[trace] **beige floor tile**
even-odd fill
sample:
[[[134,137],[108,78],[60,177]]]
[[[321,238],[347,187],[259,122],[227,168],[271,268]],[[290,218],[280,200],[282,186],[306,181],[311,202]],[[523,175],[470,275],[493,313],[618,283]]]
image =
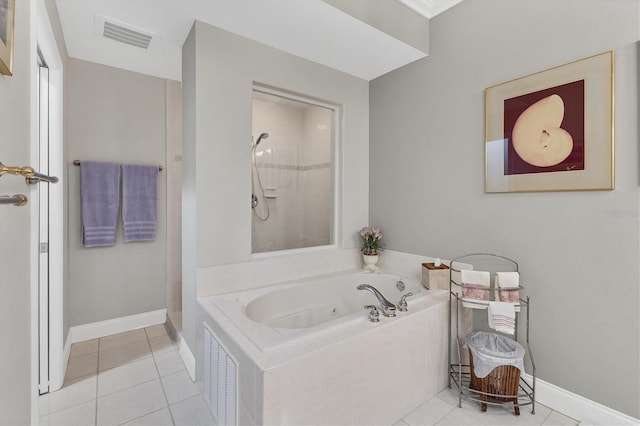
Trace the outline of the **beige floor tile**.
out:
[[[199,388],[197,383],[192,382],[186,370],[166,376],[161,379],[169,404],[173,404],[189,398],[196,395],[199,395]]]
[[[72,344],[70,351],[70,358],[74,358],[78,356],[85,355],[93,353],[97,353],[99,349],[99,339],[92,339],[90,340],[76,343]]]
[[[409,425],[434,425],[448,414],[455,409],[448,403],[438,397],[434,397],[403,418],[402,420]]]
[[[44,395],[39,398],[40,411],[40,415],[44,415],[63,410],[76,406],[89,401],[95,401],[97,393],[97,375],[92,375],[74,379],[68,380],[61,389]]]
[[[66,372],[65,379],[67,381],[82,377],[96,374],[98,369],[98,353],[90,353],[92,354],[82,355],[69,359]]]
[[[156,411],[167,406],[166,398],[159,380],[154,381],[135,386],[97,399],[97,425],[118,425],[141,417]]]
[[[159,378],[159,377],[153,358],[146,358],[141,360],[132,362],[103,371],[98,374],[98,397],[104,396],[137,385],[154,380]]]
[[[138,329],[103,337],[99,339],[99,347],[100,351],[108,350],[115,347],[129,344],[134,342],[145,341],[147,340],[147,336],[144,329]]]
[[[44,416],[40,417],[40,426],[82,426],[95,425],[96,405],[95,399],[93,400],[79,405]]]
[[[207,425],[211,425],[215,424],[214,419],[203,399],[199,395],[170,406],[174,421],[176,425],[188,425],[192,426]]]
[[[174,351],[178,349],[177,343],[171,339],[169,335],[163,335],[155,337],[149,339],[149,343],[154,354],[159,353],[170,351]]]
[[[138,418],[124,424],[123,426],[174,426],[173,420],[171,414],[168,408],[164,408],[159,410]]]
[[[160,324],[158,325],[157,325],[145,328],[145,331],[149,339],[160,336],[168,334],[166,329],[165,324]]]
[[[145,340],[131,343],[100,351],[99,366],[99,371],[104,371],[108,369],[139,360],[151,357],[151,350],[145,337]]]
[[[580,423],[578,421],[572,418],[562,414],[555,411],[552,411],[546,419],[542,424],[545,425],[553,425],[572,426],[576,426]]]
[[[460,410],[458,409],[452,411],[448,414],[442,419],[435,424],[439,425],[462,426],[465,425],[479,425],[483,424],[473,418],[469,416]]]
[[[167,351],[169,352],[154,353],[153,355],[159,373],[161,377],[164,376],[181,371],[186,369],[186,368],[178,352],[179,351]]]

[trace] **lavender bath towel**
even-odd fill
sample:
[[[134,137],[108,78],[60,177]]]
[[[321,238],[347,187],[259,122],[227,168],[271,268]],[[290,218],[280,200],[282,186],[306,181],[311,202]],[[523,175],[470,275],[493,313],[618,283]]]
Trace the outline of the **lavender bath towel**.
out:
[[[123,210],[124,238],[125,242],[154,240],[156,236],[157,218],[157,194],[158,188],[157,183],[159,170],[157,166],[127,165],[123,165]]]
[[[120,195],[120,164],[87,161],[83,161],[81,168],[81,196],[82,218],[82,245],[86,247],[111,246],[116,245]]]

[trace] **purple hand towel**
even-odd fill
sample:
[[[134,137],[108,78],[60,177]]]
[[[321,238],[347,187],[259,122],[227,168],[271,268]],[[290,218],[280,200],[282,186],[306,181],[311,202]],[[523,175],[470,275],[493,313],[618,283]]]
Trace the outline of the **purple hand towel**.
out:
[[[120,195],[120,164],[87,161],[83,161],[81,168],[81,197],[82,219],[82,245],[86,247],[111,246],[116,245]]]
[[[157,194],[158,188],[157,183],[159,170],[157,166],[129,165],[123,165],[123,208],[124,240],[125,242],[154,240],[156,236],[157,218]]]

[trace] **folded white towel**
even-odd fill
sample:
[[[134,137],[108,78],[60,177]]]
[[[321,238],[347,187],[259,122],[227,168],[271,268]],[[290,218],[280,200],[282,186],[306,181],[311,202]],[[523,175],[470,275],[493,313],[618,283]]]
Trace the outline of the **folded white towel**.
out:
[[[511,289],[519,287],[519,272],[496,272],[496,287],[504,289],[511,288]],[[519,304],[519,290],[503,290],[497,292],[498,294],[497,300],[504,302]]]
[[[497,331],[507,334],[513,335],[515,332],[515,308],[512,303],[504,302],[489,302],[488,315],[488,319],[489,327]]]
[[[496,272],[496,285],[499,287],[508,288],[519,287],[519,272]]]
[[[462,293],[463,307],[485,309],[487,305],[482,303],[478,304],[477,301],[489,301],[490,273],[486,271],[462,270],[461,273]]]

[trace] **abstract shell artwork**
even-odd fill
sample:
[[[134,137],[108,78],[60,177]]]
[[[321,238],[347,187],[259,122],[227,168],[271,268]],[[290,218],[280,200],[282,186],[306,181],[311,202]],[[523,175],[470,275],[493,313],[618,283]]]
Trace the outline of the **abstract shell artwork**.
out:
[[[613,189],[613,51],[594,56],[487,88],[485,92],[486,110],[486,125],[485,192],[507,192],[601,190]]]

